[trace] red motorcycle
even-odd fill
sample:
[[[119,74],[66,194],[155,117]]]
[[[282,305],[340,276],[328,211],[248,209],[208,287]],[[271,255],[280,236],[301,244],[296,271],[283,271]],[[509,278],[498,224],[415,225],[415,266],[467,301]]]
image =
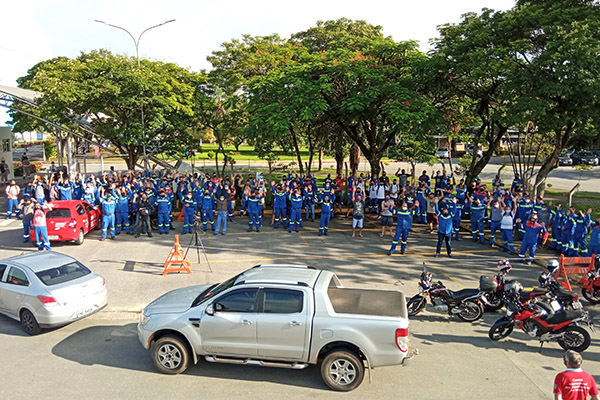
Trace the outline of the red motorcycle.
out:
[[[521,329],[531,337],[539,340],[542,346],[544,342],[555,341],[565,350],[584,351],[590,346],[591,340],[589,332],[579,325],[583,324],[588,325],[593,332],[595,328],[586,310],[565,310],[558,301],[554,300],[549,304],[533,300],[525,302],[521,300],[522,285],[518,282],[513,281],[506,284],[505,294],[506,315],[495,322],[489,331],[489,338],[495,341],[508,337],[516,326]]]
[[[588,272],[583,280],[582,285],[582,294],[585,299],[592,304],[600,304],[600,256],[596,256],[595,263],[595,270]]]

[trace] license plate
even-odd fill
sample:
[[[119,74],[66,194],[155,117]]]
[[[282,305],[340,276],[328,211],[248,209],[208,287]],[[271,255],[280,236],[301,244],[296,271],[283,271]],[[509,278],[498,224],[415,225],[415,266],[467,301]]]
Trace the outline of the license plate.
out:
[[[556,312],[562,309],[561,305],[557,300],[553,300],[551,303],[552,309]]]
[[[59,238],[59,236],[57,235],[50,235],[48,236],[49,240],[58,240]]]
[[[574,301],[573,304],[573,308],[576,309],[582,309],[583,307],[581,303],[579,302],[581,301]]]
[[[93,312],[94,308],[92,307],[89,308],[81,310],[76,313],[76,318],[80,318]]]

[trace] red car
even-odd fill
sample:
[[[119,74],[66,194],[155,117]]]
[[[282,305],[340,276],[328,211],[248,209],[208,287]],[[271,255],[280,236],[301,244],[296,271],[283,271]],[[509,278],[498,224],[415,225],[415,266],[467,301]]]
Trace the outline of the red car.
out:
[[[84,235],[98,226],[101,220],[101,211],[91,205],[86,201],[76,200],[51,201],[52,210],[46,213],[48,236],[50,241],[73,241],[78,245],[82,244],[84,240]],[[35,234],[32,228],[30,235],[32,241],[35,242]]]

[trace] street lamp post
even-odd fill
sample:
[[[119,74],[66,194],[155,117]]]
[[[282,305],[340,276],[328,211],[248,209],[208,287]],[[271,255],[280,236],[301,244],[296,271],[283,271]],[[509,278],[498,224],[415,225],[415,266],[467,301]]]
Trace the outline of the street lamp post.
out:
[[[139,44],[142,37],[146,32],[150,30],[164,25],[175,21],[175,19],[171,19],[156,25],[151,26],[142,31],[136,40],[130,31],[122,27],[99,20],[93,20],[96,22],[118,29],[125,31],[131,38],[133,40],[136,51],[137,67],[140,68],[139,48]],[[144,166],[147,170],[148,168],[146,149],[144,113],[142,104],[141,108],[142,120],[142,134],[144,141],[143,145],[144,161]]]

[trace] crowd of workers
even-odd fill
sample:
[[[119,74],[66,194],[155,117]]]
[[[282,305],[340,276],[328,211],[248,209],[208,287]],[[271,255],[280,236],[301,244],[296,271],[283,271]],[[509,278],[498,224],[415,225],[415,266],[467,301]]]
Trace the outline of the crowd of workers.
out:
[[[542,198],[531,199],[517,173],[508,188],[497,175],[490,189],[478,179],[467,186],[462,178],[458,183],[444,170],[428,175],[425,170],[413,183],[405,170],[398,170],[391,178],[384,170],[380,177],[354,173],[347,177],[327,175],[319,185],[315,176],[298,174],[294,171],[281,175],[279,180],[268,182],[261,173],[220,177],[215,173],[178,173],[173,170],[123,172],[113,170],[100,176],[80,174],[69,176],[53,167],[49,174],[36,176],[22,188],[12,181],[5,188],[8,200],[7,219],[22,212],[24,224],[36,226],[44,223],[38,214],[34,221],[30,215],[36,210],[47,211],[49,202],[60,200],[85,200],[102,211],[102,240],[108,237],[112,239],[122,231],[139,237],[142,233],[152,237],[152,225],[162,234],[168,234],[173,228],[173,212],[182,210],[183,216],[182,234],[192,233],[197,228],[223,235],[227,234],[227,225],[236,215],[248,217],[248,232],[261,230],[265,206],[272,209],[271,225],[276,229],[299,232],[306,220],[315,221],[316,211],[320,210],[319,235],[328,235],[329,224],[334,215],[352,217],[352,237],[363,237],[364,218],[370,213],[381,221],[381,237],[388,231],[393,237],[388,254],[394,253],[400,244],[400,254],[405,253],[413,223],[425,224],[432,235],[437,229],[436,257],[444,243],[449,257],[453,240],[460,240],[460,225],[463,220],[470,222],[472,241],[493,246],[499,233],[501,248],[515,255],[514,237],[521,240],[519,257],[531,263],[539,244],[555,249],[568,256],[600,253],[600,218],[591,221],[591,209],[586,212],[544,202]],[[41,231],[37,247],[50,249],[46,234]],[[29,234],[24,227],[24,241],[29,241]],[[485,239],[485,231],[489,231],[489,241]],[[345,215],[343,205],[349,206]]]

